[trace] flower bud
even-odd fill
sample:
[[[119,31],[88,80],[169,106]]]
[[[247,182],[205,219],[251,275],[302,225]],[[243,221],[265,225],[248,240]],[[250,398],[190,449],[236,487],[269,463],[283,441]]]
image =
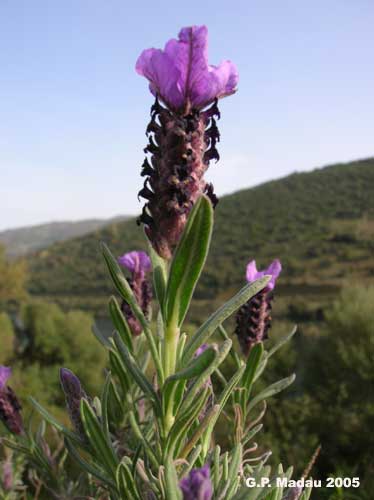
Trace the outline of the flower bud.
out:
[[[150,319],[151,313],[152,287],[145,274],[151,270],[151,262],[149,257],[144,251],[132,251],[118,258],[119,265],[120,264],[131,272],[131,276],[128,280],[130,286],[138,303],[146,317]],[[126,319],[133,334],[136,336],[141,334],[142,328],[139,322],[134,315],[129,304],[123,300],[121,304],[121,309]]]
[[[81,418],[80,407],[82,398],[88,399],[87,395],[83,389],[77,376],[73,372],[66,368],[60,368],[60,380],[63,391],[65,395],[66,405],[71,422],[75,431],[84,440],[86,440],[86,436]]]
[[[183,494],[183,500],[211,500],[213,496],[213,488],[212,483],[210,477],[210,469],[208,463],[199,469],[192,469],[188,476],[182,479],[179,484],[181,490]]]

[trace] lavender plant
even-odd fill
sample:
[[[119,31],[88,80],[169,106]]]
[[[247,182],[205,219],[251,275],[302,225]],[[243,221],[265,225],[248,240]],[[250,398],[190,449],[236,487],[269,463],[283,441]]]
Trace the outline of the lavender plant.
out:
[[[135,69],[149,80],[150,89],[155,98],[147,131],[149,142],[144,152],[148,153],[140,174],[146,179],[139,195],[146,200],[139,222],[144,225],[150,254],[134,251],[116,259],[104,243],[101,249],[120,302],[113,295],[109,301],[109,311],[114,327],[113,334],[107,339],[96,328],[94,333],[108,354],[109,367],[100,396],[87,395],[80,380],[67,368],[61,368],[60,378],[71,423],[70,429],[61,424],[32,398],[32,402],[45,421],[63,437],[66,449],[82,470],[82,477],[75,482],[64,472],[64,459],[53,459],[43,437],[44,422],[36,435],[23,428],[19,405],[13,393],[5,384],[9,372],[2,368],[0,392],[0,416],[13,436],[4,443],[26,456],[44,480],[49,492],[57,498],[72,498],[81,494],[83,484],[84,498],[193,500],[254,499],[278,500],[288,498],[309,499],[311,489],[290,488],[278,484],[277,478],[291,478],[292,468],[286,470],[280,465],[272,471],[267,464],[271,451],[258,452],[253,440],[262,428],[261,420],[265,412],[267,399],[290,385],[294,379],[294,374],[258,392],[255,387],[270,358],[294,333],[281,340],[268,351],[263,347],[271,324],[270,310],[273,290],[282,265],[276,260],[267,270],[258,272],[254,261],[248,264],[247,284],[215,312],[190,337],[184,332],[185,321],[194,291],[207,258],[213,227],[213,212],[218,200],[211,185],[203,178],[211,160],[219,158],[216,146],[220,136],[217,125],[219,99],[234,93],[238,82],[238,73],[233,63],[225,61],[218,66],[209,65],[207,55],[207,28],[194,26],[180,30],[179,38],[170,40],[163,50],[149,49],[140,54]],[[225,321],[237,311],[235,332],[242,352],[236,352],[232,339],[223,326]],[[227,443],[216,443],[215,430],[225,419],[228,431]],[[220,368],[229,357],[236,368],[230,379],[226,379]],[[151,320],[152,287],[149,278],[152,269],[153,279],[155,321]],[[132,275],[126,278],[120,267],[125,268]]]

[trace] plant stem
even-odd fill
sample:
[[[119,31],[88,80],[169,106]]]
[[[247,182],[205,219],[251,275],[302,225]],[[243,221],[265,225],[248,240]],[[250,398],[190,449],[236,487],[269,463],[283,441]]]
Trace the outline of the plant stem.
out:
[[[165,379],[169,376],[175,373],[178,341],[179,341],[180,330],[177,326],[176,322],[172,321],[167,327],[165,332],[164,345],[164,375]]]

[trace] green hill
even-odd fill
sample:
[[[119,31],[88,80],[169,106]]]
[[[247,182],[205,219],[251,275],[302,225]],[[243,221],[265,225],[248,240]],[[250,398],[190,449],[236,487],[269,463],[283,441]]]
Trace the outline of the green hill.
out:
[[[276,256],[282,260],[284,270],[279,281],[278,292],[288,309],[292,306],[296,315],[298,299],[302,292],[304,309],[320,303],[321,295],[332,296],[346,282],[367,282],[374,279],[374,158],[345,164],[333,165],[307,173],[299,173],[224,197],[220,201],[215,214],[216,220],[211,253],[195,298],[200,300],[195,307],[197,315],[199,306],[205,308],[205,299],[221,299],[243,285],[246,262],[254,257],[261,268]],[[104,304],[112,290],[98,245],[99,241],[104,240],[116,256],[129,250],[145,247],[142,231],[131,218],[123,222],[115,222],[88,235],[53,245],[29,258],[31,276],[29,288],[33,294],[50,298],[68,307],[74,306],[91,309],[100,315],[105,313]],[[286,300],[292,297],[291,304]]]
[[[20,256],[47,247],[52,244],[59,241],[64,241],[76,237],[82,236],[89,233],[114,221],[123,221],[126,217],[120,216],[113,219],[90,219],[78,221],[68,221],[54,222],[37,225],[5,230],[0,232],[0,243],[6,247],[7,254],[12,257]]]

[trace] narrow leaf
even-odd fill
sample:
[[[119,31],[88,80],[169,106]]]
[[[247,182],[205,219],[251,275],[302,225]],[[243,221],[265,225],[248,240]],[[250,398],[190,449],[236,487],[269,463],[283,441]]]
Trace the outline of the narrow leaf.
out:
[[[81,399],[81,413],[83,426],[90,443],[96,453],[96,457],[110,474],[114,477],[118,461],[110,442],[109,443],[100,425],[96,416],[86,399]]]
[[[205,196],[201,196],[193,208],[190,214],[182,236],[174,255],[171,265],[167,287],[166,296],[166,322],[170,323],[172,318],[176,318],[177,326],[181,325],[187,312],[194,290],[203,268],[208,252],[213,226],[213,209],[210,200]]]
[[[265,276],[252,283],[249,283],[244,287],[232,298],[211,315],[208,319],[197,331],[189,341],[185,349],[183,360],[186,363],[193,355],[200,345],[206,342],[219,326],[222,323],[233,313],[251,298],[264,288],[270,280],[271,276]]]
[[[111,318],[116,329],[122,340],[131,353],[133,353],[133,348],[132,335],[126,319],[123,314],[121,310],[117,301],[113,295],[109,301],[109,310]]]
[[[292,384],[295,379],[296,375],[292,373],[292,375],[277,382],[271,385],[262,391],[256,396],[251,401],[248,406],[248,412],[256,406],[260,402],[271,397],[285,389]]]

